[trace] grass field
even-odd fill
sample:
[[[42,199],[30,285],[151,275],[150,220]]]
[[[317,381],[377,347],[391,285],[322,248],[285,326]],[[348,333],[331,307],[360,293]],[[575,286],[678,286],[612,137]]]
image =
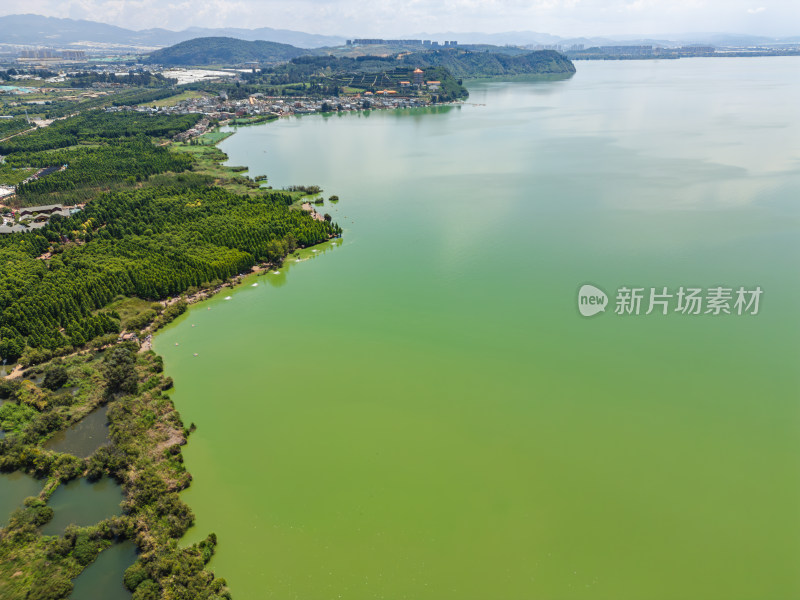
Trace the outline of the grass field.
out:
[[[201,144],[206,145],[215,145],[230,136],[235,132],[231,131],[223,132],[217,129],[218,130],[211,131],[200,136],[197,139]]]
[[[193,90],[188,90],[179,94],[158,100],[141,104],[140,106],[170,107],[175,106],[179,101],[204,97],[206,94],[202,92]]]
[[[110,310],[116,310],[120,316],[122,328],[125,329],[130,321],[144,312],[152,308],[153,302],[134,297],[119,298],[112,303],[105,309]]]
[[[191,145],[183,143],[176,143],[172,145],[173,151],[190,153],[197,161],[192,172],[210,176],[215,179],[216,184],[235,193],[250,195],[259,193],[259,185],[247,177],[236,172],[230,167],[219,164],[228,157],[214,145],[205,142],[198,145]],[[219,132],[203,135],[200,139],[205,138]],[[223,139],[232,133],[221,134]]]
[[[22,168],[14,169],[9,166],[4,164],[0,164],[0,185],[16,186],[36,171],[36,168]]]

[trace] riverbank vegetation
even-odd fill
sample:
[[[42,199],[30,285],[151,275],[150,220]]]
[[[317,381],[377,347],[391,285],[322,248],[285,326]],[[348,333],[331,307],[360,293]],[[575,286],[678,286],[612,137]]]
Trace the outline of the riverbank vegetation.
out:
[[[0,380],[0,395],[5,401],[0,411],[22,413],[9,437],[0,441],[0,470],[21,470],[42,479],[43,489],[39,496],[29,498],[11,516],[6,527],[0,531],[0,597],[10,600],[67,598],[72,589],[72,581],[102,551],[123,538],[135,541],[139,550],[138,561],[125,572],[124,582],[138,600],[153,598],[217,599],[229,597],[224,580],[215,578],[205,567],[214,552],[217,537],[211,534],[202,542],[181,549],[176,543],[194,521],[191,511],[177,495],[192,480],[182,464],[181,449],[188,432],[165,392],[173,385],[164,375],[161,359],[152,352],[139,353],[135,345],[122,343],[101,351],[75,355],[36,367],[23,381]],[[54,517],[46,502],[59,485],[82,476],[95,480],[109,476],[124,488],[125,499],[118,515],[85,527],[68,526],[61,536],[42,535],[39,528]],[[44,444],[53,433],[77,421],[97,407],[109,403],[109,441],[85,459],[45,449]],[[43,375],[53,389],[36,385],[31,379]],[[68,388],[80,390],[74,396]]]
[[[293,206],[305,190],[271,190],[219,162],[227,157],[212,144],[220,136],[210,132],[209,142],[170,143],[167,138],[194,125],[198,117],[93,111],[9,140],[4,147],[9,168],[61,164],[67,167],[19,187],[18,203],[36,200],[43,204],[76,199],[79,191],[87,205],[69,217],[52,216],[42,228],[0,237],[0,357],[27,370],[22,378],[0,379],[0,426],[7,437],[0,439],[0,471],[23,471],[42,479],[42,493],[25,501],[0,532],[0,597],[21,600],[66,598],[72,590],[72,581],[103,550],[122,538],[134,540],[140,557],[123,577],[135,600],[229,598],[225,582],[206,569],[217,542],[215,535],[184,549],[177,542],[193,522],[193,515],[177,494],[191,482],[180,455],[188,433],[167,394],[173,382],[163,374],[162,360],[138,341],[185,312],[187,295],[217,288],[260,263],[276,265],[297,248],[317,244],[341,233],[337,224],[318,220]],[[120,514],[86,527],[68,527],[62,535],[43,536],[39,528],[54,516],[46,500],[60,484],[81,477],[111,477],[122,486],[125,497]],[[46,449],[48,440],[108,404],[109,440],[86,458]]]

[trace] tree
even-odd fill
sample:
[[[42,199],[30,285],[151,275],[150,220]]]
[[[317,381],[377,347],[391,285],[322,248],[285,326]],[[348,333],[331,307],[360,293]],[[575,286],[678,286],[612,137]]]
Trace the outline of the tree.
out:
[[[140,584],[146,580],[148,580],[147,573],[141,562],[138,561],[127,569],[124,574],[123,582],[126,588],[131,591],[135,591]]]
[[[135,351],[129,344],[114,347],[104,359],[104,372],[108,394],[113,394],[119,392],[134,394],[137,390],[137,381],[135,369],[136,360],[135,355]]]
[[[61,388],[67,382],[69,377],[66,368],[62,365],[55,365],[46,371],[43,382],[43,386],[46,388],[54,391]]]
[[[79,533],[76,539],[73,553],[73,557],[82,565],[87,565],[94,560],[99,552],[98,544],[92,542],[87,533]]]

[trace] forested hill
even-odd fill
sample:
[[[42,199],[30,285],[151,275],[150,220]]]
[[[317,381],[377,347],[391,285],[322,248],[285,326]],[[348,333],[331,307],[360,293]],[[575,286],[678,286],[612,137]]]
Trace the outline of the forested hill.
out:
[[[285,61],[308,53],[308,51],[286,44],[264,41],[247,41],[225,37],[206,37],[185,41],[170,47],[154,51],[143,62],[150,64],[173,65],[230,65],[250,62],[267,63],[273,63]]]
[[[486,51],[480,52],[465,50],[447,50],[414,53],[406,55],[401,59],[405,64],[426,67],[444,67],[456,78],[484,78],[523,75],[571,74],[575,72],[575,67],[569,59],[554,50],[533,51],[516,55],[511,55]]]
[[[302,56],[282,64],[263,68],[257,71],[241,74],[244,85],[224,90],[230,98],[244,98],[250,94],[260,92],[269,95],[338,96],[346,90],[375,93],[385,89],[391,89],[401,93],[409,93],[400,82],[413,80],[415,65],[399,65],[397,57],[365,56],[356,58],[327,56]],[[440,81],[439,88],[432,94],[437,102],[446,102],[467,98],[468,93],[461,83],[453,77],[447,69],[440,67],[425,67],[425,81]]]

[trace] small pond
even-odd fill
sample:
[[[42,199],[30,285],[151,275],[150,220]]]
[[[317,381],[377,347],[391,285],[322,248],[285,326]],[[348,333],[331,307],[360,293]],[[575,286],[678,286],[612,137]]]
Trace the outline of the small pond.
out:
[[[48,504],[54,511],[54,518],[42,527],[42,534],[47,535],[61,535],[69,523],[81,526],[93,525],[109,517],[121,514],[120,504],[124,499],[121,487],[113,480],[109,478],[103,478],[93,483],[84,478],[80,478],[59,486],[49,499]]]
[[[133,564],[137,557],[136,545],[130,539],[115,544],[100,553],[97,559],[92,563],[73,581],[74,587],[69,600],[93,600],[101,598],[105,600],[129,600],[132,595],[124,586],[123,579],[125,570]]]
[[[80,458],[85,458],[89,456],[102,446],[108,443],[108,421],[107,414],[109,404],[94,410],[85,417],[65,430],[58,432],[49,440],[45,443],[44,447],[49,450],[71,454]]]

